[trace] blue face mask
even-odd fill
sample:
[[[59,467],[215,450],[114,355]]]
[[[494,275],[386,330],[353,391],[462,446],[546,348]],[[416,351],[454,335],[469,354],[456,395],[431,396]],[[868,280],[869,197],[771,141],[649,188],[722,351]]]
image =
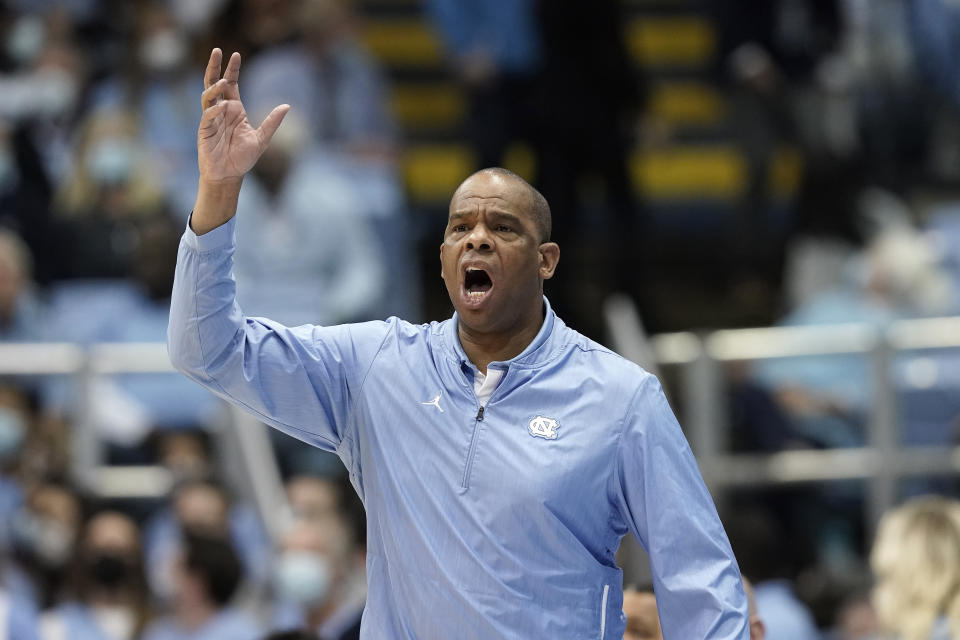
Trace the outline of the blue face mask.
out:
[[[277,563],[274,576],[274,582],[278,597],[283,600],[303,606],[314,605],[324,601],[329,594],[332,578],[332,570],[329,562],[324,556],[306,551],[291,551],[283,554]]]
[[[5,407],[0,407],[0,462],[5,462],[13,458],[19,450],[24,438],[26,434],[26,426],[25,421],[20,413],[12,409]]]

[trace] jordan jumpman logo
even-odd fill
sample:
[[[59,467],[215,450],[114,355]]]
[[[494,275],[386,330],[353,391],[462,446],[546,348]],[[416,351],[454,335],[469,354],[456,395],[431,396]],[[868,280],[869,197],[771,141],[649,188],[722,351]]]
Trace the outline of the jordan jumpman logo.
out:
[[[445,413],[444,412],[443,408],[439,406],[439,401],[441,397],[440,393],[431,400],[427,402],[421,402],[422,405],[435,406],[441,413]]]

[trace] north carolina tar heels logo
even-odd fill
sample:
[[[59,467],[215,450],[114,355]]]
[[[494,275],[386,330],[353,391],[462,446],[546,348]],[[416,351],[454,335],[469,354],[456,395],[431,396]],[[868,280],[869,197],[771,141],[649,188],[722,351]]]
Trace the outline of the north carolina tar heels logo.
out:
[[[559,425],[556,420],[538,415],[530,421],[528,426],[531,436],[540,437],[545,439],[552,440],[558,438],[557,430]]]

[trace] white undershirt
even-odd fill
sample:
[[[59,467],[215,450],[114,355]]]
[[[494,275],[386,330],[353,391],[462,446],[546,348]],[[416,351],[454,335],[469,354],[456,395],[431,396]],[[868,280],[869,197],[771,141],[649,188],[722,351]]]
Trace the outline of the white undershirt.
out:
[[[494,391],[500,382],[504,374],[505,369],[488,368],[486,376],[478,370],[475,374],[474,383],[474,388],[475,394],[481,406],[485,406]]]

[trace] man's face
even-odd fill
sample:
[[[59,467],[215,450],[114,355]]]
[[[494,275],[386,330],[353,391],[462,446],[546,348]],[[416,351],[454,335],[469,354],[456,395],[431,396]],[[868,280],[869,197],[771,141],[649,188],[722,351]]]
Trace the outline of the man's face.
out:
[[[542,280],[551,277],[556,266],[559,250],[554,243],[541,243],[540,233],[531,215],[531,197],[523,185],[497,174],[481,173],[467,180],[455,194],[450,206],[450,214],[441,250],[442,276],[450,298],[463,324],[471,330],[482,333],[506,332],[519,325],[532,305],[539,305],[542,292]]]

